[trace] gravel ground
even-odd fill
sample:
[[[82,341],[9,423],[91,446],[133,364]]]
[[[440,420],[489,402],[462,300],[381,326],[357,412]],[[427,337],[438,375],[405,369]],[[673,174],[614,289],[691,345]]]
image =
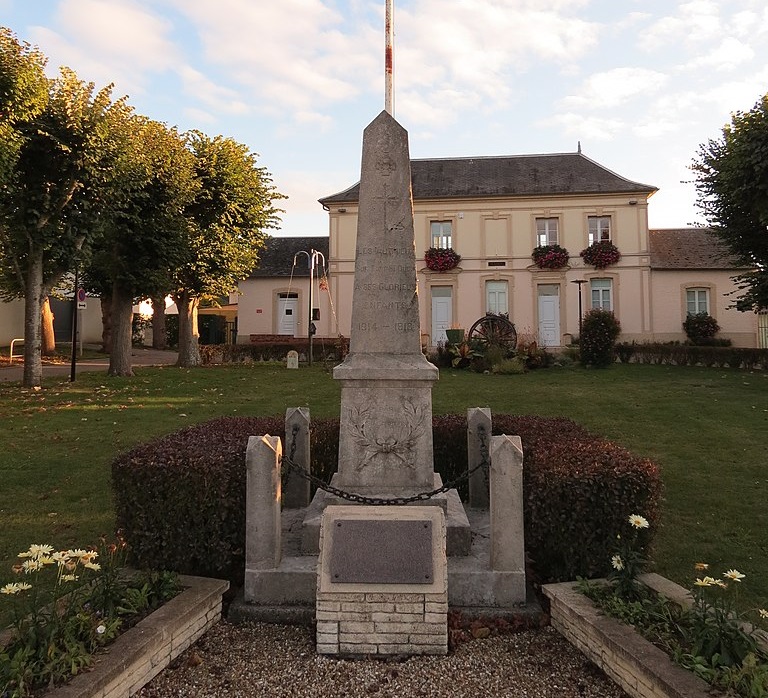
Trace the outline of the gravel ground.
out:
[[[416,657],[401,661],[360,660],[350,661],[320,657],[315,652],[311,630],[306,628],[260,624],[231,625],[221,621],[136,696],[142,698],[201,697],[340,698],[411,698],[432,697],[471,698],[500,697],[561,698],[626,698],[626,694],[550,627],[543,629],[474,640],[460,645],[446,657]]]

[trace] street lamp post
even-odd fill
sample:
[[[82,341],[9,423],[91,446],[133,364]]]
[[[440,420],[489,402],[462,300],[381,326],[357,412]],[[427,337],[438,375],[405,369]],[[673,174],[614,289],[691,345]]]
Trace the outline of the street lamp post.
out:
[[[294,255],[294,267],[296,264],[296,260],[299,255],[305,255],[307,259],[309,275],[308,311],[307,328],[309,345],[308,358],[308,363],[311,367],[313,360],[313,337],[316,331],[316,328],[313,322],[313,307],[314,303],[313,292],[313,287],[314,271],[317,266],[320,259],[322,259],[321,269],[325,268],[326,262],[324,254],[311,248],[310,252],[302,250],[298,252]]]
[[[588,282],[584,279],[577,279],[570,282],[578,285],[578,299],[579,321],[579,340],[581,340],[583,318],[582,293],[582,285]]]

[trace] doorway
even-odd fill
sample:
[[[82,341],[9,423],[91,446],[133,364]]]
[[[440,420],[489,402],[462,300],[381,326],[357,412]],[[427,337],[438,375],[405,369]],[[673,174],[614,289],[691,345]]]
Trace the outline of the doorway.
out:
[[[298,327],[298,293],[280,293],[278,296],[278,325],[277,334],[282,335],[296,336]]]
[[[538,286],[538,297],[539,341],[542,346],[549,347],[560,346],[560,340],[559,286],[555,284],[543,284]]]
[[[447,337],[445,330],[450,328],[452,323],[452,287],[448,286],[432,286],[431,291],[432,325],[432,345],[435,346],[439,343],[446,343]]]

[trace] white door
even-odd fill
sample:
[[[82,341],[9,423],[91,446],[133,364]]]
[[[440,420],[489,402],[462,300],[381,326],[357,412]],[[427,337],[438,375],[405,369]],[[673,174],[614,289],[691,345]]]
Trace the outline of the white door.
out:
[[[432,287],[432,333],[431,340],[433,347],[440,342],[445,343],[447,340],[445,330],[450,328],[452,323],[452,291],[451,287]]]
[[[296,331],[298,327],[298,299],[296,294],[280,294],[278,301],[278,334],[285,335],[296,336]]]
[[[560,341],[559,292],[559,287],[556,285],[539,285],[538,293],[539,340],[542,346],[560,346]]]

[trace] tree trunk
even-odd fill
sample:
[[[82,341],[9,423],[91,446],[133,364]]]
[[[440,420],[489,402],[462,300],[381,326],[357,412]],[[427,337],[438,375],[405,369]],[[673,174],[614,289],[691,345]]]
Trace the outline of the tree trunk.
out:
[[[49,296],[45,296],[41,310],[41,331],[42,355],[47,356],[54,356],[56,349],[54,329],[54,316],[51,309]]]
[[[186,291],[182,294],[174,297],[178,309],[179,327],[179,354],[177,366],[182,367],[192,367],[200,365],[201,361],[198,342],[197,311],[199,299],[190,297]]]
[[[113,290],[111,299],[112,341],[108,374],[112,376],[133,376],[131,359],[132,345],[133,294],[115,284]]]
[[[100,300],[102,315],[102,352],[106,353],[110,353],[112,348],[112,299],[110,294],[103,293]]]
[[[152,345],[153,349],[164,350],[167,348],[166,320],[165,311],[165,297],[152,298],[152,308],[153,310],[152,325],[153,334]]]
[[[43,297],[47,295],[43,293],[43,265],[42,252],[30,258],[25,283],[24,357],[23,387],[31,388],[40,386],[42,378],[41,343],[41,322]]]

